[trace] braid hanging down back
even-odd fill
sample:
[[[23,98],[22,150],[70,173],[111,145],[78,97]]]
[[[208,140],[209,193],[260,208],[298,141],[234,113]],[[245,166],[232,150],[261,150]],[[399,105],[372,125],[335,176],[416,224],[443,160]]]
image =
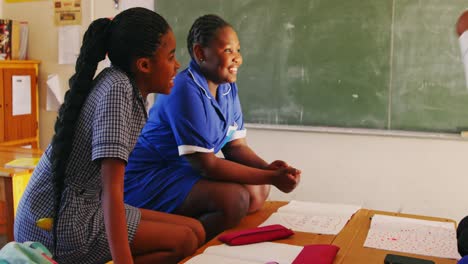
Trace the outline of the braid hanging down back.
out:
[[[57,244],[57,229],[62,196],[66,174],[67,163],[71,153],[74,136],[75,125],[80,114],[83,105],[92,89],[93,79],[99,62],[104,59],[107,53],[114,67],[121,69],[131,78],[133,77],[132,68],[132,63],[136,58],[153,56],[160,43],[161,36],[167,33],[171,29],[165,19],[158,14],[147,9],[138,7],[125,10],[120,13],[112,20],[105,18],[98,19],[91,23],[83,38],[82,46],[76,64],[75,73],[69,80],[69,90],[65,95],[64,103],[60,108],[54,129],[55,133],[52,139],[52,153],[51,157],[52,169],[52,177],[54,189],[54,203],[55,211],[53,228],[54,246],[55,251]]]
[[[69,80],[69,85],[70,89],[66,92],[64,103],[60,108],[54,128],[55,134],[52,139],[52,170],[54,186],[55,206],[55,212],[53,229],[54,241],[54,250],[56,247],[56,243],[57,239],[56,228],[58,221],[58,214],[60,207],[67,163],[72,147],[75,124],[81,109],[92,87],[92,83],[99,61],[103,60],[107,51],[106,47],[107,37],[106,30],[111,21],[108,19],[98,19],[91,24],[84,36],[80,54],[77,60],[75,68],[75,73]]]

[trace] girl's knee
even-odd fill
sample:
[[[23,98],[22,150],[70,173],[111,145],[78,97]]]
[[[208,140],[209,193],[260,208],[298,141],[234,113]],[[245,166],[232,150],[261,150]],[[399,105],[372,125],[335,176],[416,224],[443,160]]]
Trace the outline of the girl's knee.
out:
[[[242,207],[243,217],[246,214],[250,205],[251,196],[248,190],[242,185],[241,186],[241,190],[239,193],[239,206]]]
[[[265,201],[265,199],[255,198],[253,199],[251,199],[250,204],[248,211],[248,214],[254,213],[261,209],[262,208]]]
[[[250,195],[247,189],[242,185],[237,185],[231,193],[225,204],[224,213],[226,217],[229,227],[232,227],[238,224],[243,217],[247,214],[249,208],[250,200]]]
[[[261,209],[263,206],[265,202],[268,197],[269,193],[269,187],[265,187],[261,192],[256,193],[250,196],[250,203],[248,211],[249,215],[251,213],[253,213]]]
[[[188,226],[189,226],[196,237],[197,241],[197,247],[198,247],[202,246],[205,242],[206,238],[206,234],[204,228],[201,223],[198,220],[191,218],[189,224],[188,222]]]
[[[197,236],[191,228],[187,226],[187,227],[183,226],[185,227],[181,227],[176,236],[178,236],[172,241],[174,241],[173,248],[173,252],[175,256],[178,260],[181,260],[186,257],[194,254],[198,248],[199,246],[199,241]]]

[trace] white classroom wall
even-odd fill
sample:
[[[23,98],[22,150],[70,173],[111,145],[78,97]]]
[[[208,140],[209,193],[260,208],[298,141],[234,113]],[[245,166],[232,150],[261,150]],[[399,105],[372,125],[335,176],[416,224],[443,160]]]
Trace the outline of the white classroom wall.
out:
[[[367,208],[444,217],[459,220],[468,213],[468,141],[454,138],[450,139],[418,138],[402,136],[384,136],[314,132],[298,132],[248,128],[247,137],[249,145],[261,156],[267,160],[283,159],[303,171],[300,186],[290,194],[284,194],[274,188],[270,196],[271,200],[289,200],[293,199],[324,202],[357,204]]]
[[[468,141],[456,139],[421,138],[401,136],[363,135],[334,132],[330,133],[306,131],[299,132],[257,128],[248,128],[248,141],[252,148],[266,160],[283,159],[302,170],[302,180],[299,187],[291,194],[284,194],[273,188],[270,199],[277,200],[289,200],[293,199],[314,201],[359,204],[366,208],[386,210],[445,217],[459,220],[468,213]],[[57,29],[53,23],[53,1],[37,1],[14,3],[5,3],[0,3],[0,13],[3,18],[17,19],[30,21],[29,58],[41,60],[39,79],[40,111],[40,146],[44,149],[50,141],[57,112],[49,112],[45,110],[46,101],[46,82],[48,74],[58,73],[62,83],[62,89],[66,89],[66,82],[73,72],[74,65],[57,65]],[[117,11],[113,7],[113,0],[82,0],[83,12],[82,34],[93,18],[114,16]]]

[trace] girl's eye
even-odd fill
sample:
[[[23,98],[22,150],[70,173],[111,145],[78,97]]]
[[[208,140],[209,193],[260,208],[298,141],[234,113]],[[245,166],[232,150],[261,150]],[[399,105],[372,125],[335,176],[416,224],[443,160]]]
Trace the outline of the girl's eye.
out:
[[[233,51],[230,49],[225,49],[224,51],[228,53],[231,53]]]

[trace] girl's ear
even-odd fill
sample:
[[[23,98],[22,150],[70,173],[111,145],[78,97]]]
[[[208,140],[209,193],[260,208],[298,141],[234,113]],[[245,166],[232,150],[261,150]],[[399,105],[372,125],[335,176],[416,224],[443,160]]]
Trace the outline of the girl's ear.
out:
[[[194,44],[193,48],[194,56],[198,64],[200,64],[204,62],[205,61],[205,57],[203,49],[201,45],[199,44]]]
[[[150,71],[150,63],[149,58],[141,57],[143,58],[138,58],[135,62],[136,67],[137,71],[145,73],[149,73]]]

